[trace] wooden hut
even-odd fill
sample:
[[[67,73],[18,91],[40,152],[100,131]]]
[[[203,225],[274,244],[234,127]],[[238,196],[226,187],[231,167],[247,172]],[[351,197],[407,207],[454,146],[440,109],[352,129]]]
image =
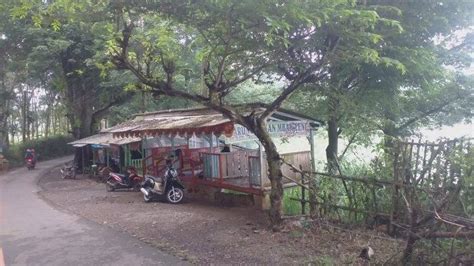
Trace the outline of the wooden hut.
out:
[[[208,108],[197,108],[193,109],[178,109],[139,114],[135,115],[133,119],[102,131],[102,134],[112,134],[113,139],[142,140],[127,143],[128,151],[142,149],[143,159],[126,159],[125,163],[142,169],[142,173],[156,176],[163,175],[165,168],[165,158],[174,157],[174,164],[180,174],[181,179],[188,184],[190,190],[200,187],[210,187],[220,189],[225,189],[265,197],[270,185],[264,151],[257,138],[244,127],[231,121],[219,113]],[[314,150],[313,137],[314,132],[321,126],[322,122],[307,116],[283,109],[279,109],[267,120],[268,130],[273,138],[288,138],[296,136],[308,136],[307,150],[288,154],[282,154],[285,160],[306,170],[311,170],[312,166]],[[287,167],[283,167],[284,175],[297,180],[298,176]]]

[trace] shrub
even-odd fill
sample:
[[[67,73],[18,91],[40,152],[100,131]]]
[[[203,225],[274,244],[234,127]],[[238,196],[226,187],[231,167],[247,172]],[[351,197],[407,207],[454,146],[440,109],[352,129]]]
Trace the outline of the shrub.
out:
[[[18,166],[23,164],[25,151],[29,148],[33,148],[38,156],[38,160],[46,160],[59,157],[73,154],[73,146],[66,144],[73,141],[73,137],[59,135],[53,137],[30,140],[26,142],[22,143],[15,144],[9,147],[9,149],[4,152],[4,156],[9,160],[11,166]]]
[[[284,190],[283,205],[283,211],[285,215],[297,215],[301,214],[301,202],[293,199],[297,199],[301,198],[301,187],[297,186],[295,187],[287,188]],[[309,204],[306,204],[306,213],[309,213]],[[306,201],[308,198],[308,192],[306,192]]]

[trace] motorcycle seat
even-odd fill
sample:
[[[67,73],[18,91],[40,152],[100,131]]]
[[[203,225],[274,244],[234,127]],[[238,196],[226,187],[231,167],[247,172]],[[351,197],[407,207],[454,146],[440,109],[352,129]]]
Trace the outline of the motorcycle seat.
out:
[[[122,178],[122,179],[126,176],[124,174],[114,173],[113,174]],[[111,174],[112,174],[112,173],[111,172]]]
[[[154,176],[150,175],[145,175],[145,178],[149,178],[153,180],[158,182],[162,182],[163,178],[161,177]]]

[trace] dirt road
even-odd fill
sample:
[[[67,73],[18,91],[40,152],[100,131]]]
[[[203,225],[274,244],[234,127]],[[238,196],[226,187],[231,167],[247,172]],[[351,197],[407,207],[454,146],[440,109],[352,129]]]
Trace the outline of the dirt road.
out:
[[[264,214],[251,208],[234,207],[230,208],[200,201],[190,200],[182,204],[174,205],[158,202],[144,203],[140,192],[106,192],[105,185],[86,178],[75,180],[63,180],[59,177],[58,169],[53,169],[39,181],[42,188],[40,195],[56,207],[72,212],[104,226],[125,232],[156,248],[196,264],[227,264],[328,264],[355,263],[362,247],[368,244],[373,246],[378,256],[372,262],[384,262],[399,249],[400,244],[395,241],[387,241],[373,236],[368,232],[353,231],[349,233],[329,227],[298,222],[289,224],[282,232],[275,233],[268,229]]]
[[[53,167],[71,158],[65,158],[45,162],[40,162],[35,170],[29,171],[25,168],[20,168],[0,177],[0,255],[3,254],[6,265],[155,265],[186,264],[182,260],[158,250],[125,233],[102,226],[73,214],[62,212],[52,207],[38,197],[37,179]],[[0,256],[0,265],[3,263]]]

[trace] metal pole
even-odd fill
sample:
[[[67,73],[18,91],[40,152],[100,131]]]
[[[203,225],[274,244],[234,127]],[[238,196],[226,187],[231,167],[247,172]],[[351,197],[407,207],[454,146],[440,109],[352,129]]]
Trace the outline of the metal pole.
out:
[[[310,128],[309,143],[310,141],[310,150],[311,168],[312,172],[314,172],[316,171],[315,160],[315,153],[314,136],[314,129],[312,128]]]
[[[209,148],[209,152],[212,152],[213,142],[213,137],[212,132],[209,137],[209,141],[210,147]]]

